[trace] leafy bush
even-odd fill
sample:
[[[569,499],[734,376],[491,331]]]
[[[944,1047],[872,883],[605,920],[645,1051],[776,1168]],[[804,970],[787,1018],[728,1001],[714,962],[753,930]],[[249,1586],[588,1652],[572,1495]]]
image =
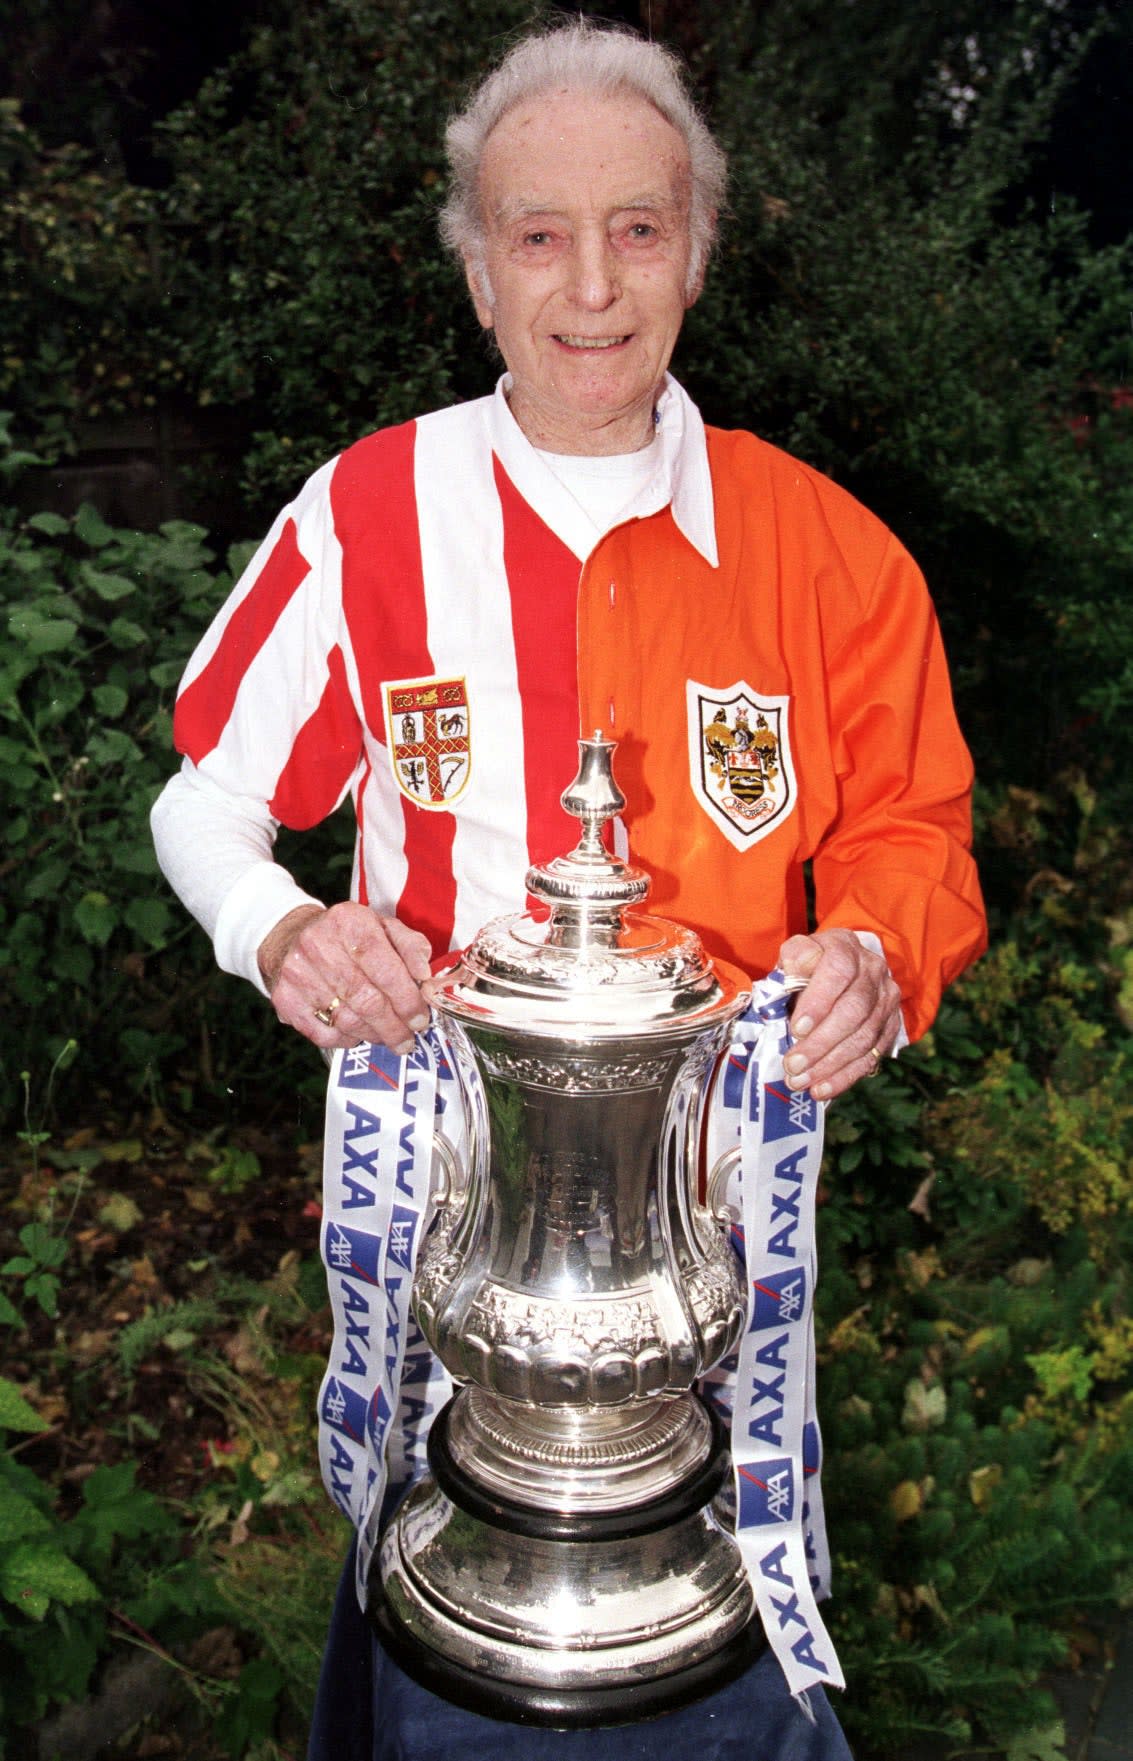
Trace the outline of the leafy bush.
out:
[[[1065,1657],[1076,1624],[1133,1593],[1128,1564],[1133,1544],[1133,1337],[1128,1269],[1133,1251],[1133,1115],[1128,1102],[1132,1041],[1103,972],[1068,957],[1056,890],[1014,921],[1014,932],[952,990],[929,1039],[831,1111],[821,1230],[819,1388],[828,1454],[824,1482],[835,1560],[834,1631],[849,1675],[846,1727],[869,1754],[898,1756],[927,1733],[961,1744],[1044,1729],[1054,1716],[1038,1677]],[[1103,899],[1109,869],[1085,834],[1078,880]]]
[[[24,431],[41,451],[52,457],[73,447],[75,421],[107,410],[144,409],[154,405],[153,375],[145,370],[157,300],[150,256],[152,204],[149,195],[109,172],[95,155],[73,144],[46,151],[34,132],[23,123],[13,99],[0,99],[0,257],[4,342],[0,357],[0,406],[19,410]]]
[[[217,1606],[200,1574],[191,1582],[176,1571],[155,1600],[154,1581],[174,1562],[179,1523],[154,1495],[137,1489],[135,1463],[95,1467],[83,1482],[80,1505],[70,1514],[59,1514],[55,1490],[31,1468],[17,1459],[9,1434],[29,1439],[48,1427],[11,1382],[0,1377],[0,1732],[35,1720],[55,1703],[83,1696],[106,1644],[112,1610],[127,1622],[136,1612],[167,1614],[174,1605],[183,1613],[216,1612]]]
[[[237,548],[219,568],[199,526],[172,521],[151,535],[112,529],[89,506],[70,519],[51,513],[0,516],[0,800],[5,820],[4,892],[0,906],[0,970],[11,1010],[0,1048],[0,1111],[10,1114],[29,1105],[22,1073],[29,1072],[32,1110],[38,1110],[49,1068],[70,1063],[69,1093],[98,1086],[130,1094],[177,1071],[187,1091],[206,1094],[275,1068],[262,1049],[274,1020],[247,988],[230,986],[214,968],[206,941],[173,902],[156,866],[148,825],[148,809],[173,767],[170,705],[188,654],[228,587],[242,554]],[[277,1094],[310,1073],[310,1060],[280,1074]],[[20,459],[0,424],[0,468]]]

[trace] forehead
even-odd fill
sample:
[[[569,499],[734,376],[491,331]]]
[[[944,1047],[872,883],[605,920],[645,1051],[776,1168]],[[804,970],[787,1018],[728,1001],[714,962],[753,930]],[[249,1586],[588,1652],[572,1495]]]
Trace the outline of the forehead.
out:
[[[683,136],[645,99],[629,91],[604,96],[562,90],[529,99],[509,110],[487,137],[480,169],[481,197],[487,219],[545,208],[615,207],[647,200],[687,210],[690,187],[689,155]]]

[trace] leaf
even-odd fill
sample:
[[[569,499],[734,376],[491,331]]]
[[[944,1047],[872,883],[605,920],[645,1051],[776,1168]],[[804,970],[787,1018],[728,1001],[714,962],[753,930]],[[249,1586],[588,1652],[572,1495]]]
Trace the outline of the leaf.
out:
[[[121,715],[127,707],[129,700],[127,691],[118,685],[103,684],[93,687],[92,696],[96,709],[101,716],[113,719]]]
[[[947,1414],[947,1397],[943,1386],[938,1383],[928,1386],[919,1378],[915,1378],[906,1385],[902,1424],[908,1431],[923,1432],[943,1424]]]
[[[32,1502],[4,1480],[0,1478],[0,1549],[6,1549],[14,1542],[35,1534],[50,1533],[52,1526],[50,1520]]]
[[[920,1485],[913,1480],[904,1480],[894,1487],[889,1499],[890,1510],[897,1522],[902,1523],[918,1515],[923,1507],[923,1497]]]
[[[17,1386],[6,1378],[0,1376],[0,1429],[32,1433],[37,1433],[49,1428],[46,1422],[26,1401]]]
[[[27,522],[29,529],[39,532],[47,536],[61,536],[69,531],[69,522],[59,514],[47,511],[42,511],[32,515]]]
[[[101,548],[111,541],[114,535],[112,528],[108,525],[91,505],[83,503],[74,519],[74,529],[79,538],[91,548]]]
[[[71,1559],[48,1543],[29,1540],[18,1544],[0,1560],[0,1595],[35,1620],[42,1620],[53,1600],[68,1606],[99,1598],[99,1591],[84,1571]]]
[[[190,1329],[179,1327],[175,1327],[165,1334],[163,1342],[168,1349],[176,1353],[186,1351],[196,1344],[198,1335]]]
[[[1066,1739],[1064,1723],[1059,1720],[1047,1726],[1035,1728],[1017,1735],[1009,1740],[1006,1749],[1006,1761],[1066,1761]]]
[[[103,892],[87,892],[74,907],[74,919],[85,941],[96,946],[105,946],[118,923],[118,912]]]
[[[173,921],[172,909],[161,899],[134,899],[127,907],[125,917],[126,925],[153,949],[163,947]]]
[[[114,647],[124,650],[142,645],[148,640],[148,631],[139,624],[123,617],[116,617],[107,628],[107,636]]]
[[[134,1227],[142,1220],[143,1212],[136,1202],[126,1194],[113,1192],[99,1208],[97,1215],[100,1223],[120,1235]]]
[[[972,1471],[968,1478],[969,1493],[973,1504],[977,1509],[983,1509],[988,1505],[996,1488],[1002,1480],[1003,1470],[1001,1463],[992,1463]]]
[[[88,563],[83,563],[80,568],[80,575],[85,585],[89,587],[103,600],[111,602],[124,598],[136,591],[136,584],[124,576],[106,573],[98,570]]]
[[[25,642],[31,655],[40,656],[68,648],[77,633],[78,625],[70,619],[51,619],[26,611],[12,613],[9,623],[13,636]]]

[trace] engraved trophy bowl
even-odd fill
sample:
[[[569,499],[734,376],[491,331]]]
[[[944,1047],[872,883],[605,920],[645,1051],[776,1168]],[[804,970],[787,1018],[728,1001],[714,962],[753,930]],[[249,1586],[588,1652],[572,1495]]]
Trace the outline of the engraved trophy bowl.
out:
[[[698,1697],[743,1669],[764,1641],[738,1548],[716,1503],[731,1466],[725,1438],[692,1386],[737,1344],[746,1317],[744,1280],[712,1205],[697,1198],[702,1118],[709,1077],[750,990],[740,970],[709,959],[694,933],[638,911],[650,881],[605,849],[603,825],[626,805],[611,772],[612,742],[580,741],[580,773],[561,800],[583,824],[577,849],[526,875],[537,910],[490,923],[445,977],[433,1004],[456,1053],[471,1118],[468,1151],[452,1175],[418,1263],[413,1304],[423,1332],[459,1388],[429,1434],[430,1473],[404,1498],[383,1539],[370,1610],[389,1647],[408,1672],[442,1695],[496,1716],[569,1728],[651,1716]]]

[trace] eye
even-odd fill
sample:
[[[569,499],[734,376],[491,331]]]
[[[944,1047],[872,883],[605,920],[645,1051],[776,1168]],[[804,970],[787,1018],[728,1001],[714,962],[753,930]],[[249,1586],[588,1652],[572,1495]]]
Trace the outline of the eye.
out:
[[[550,243],[552,234],[546,230],[539,229],[525,234],[523,238],[524,245],[537,247]]]
[[[657,228],[649,222],[636,222],[628,229],[630,238],[642,240],[651,240],[657,236]]]

